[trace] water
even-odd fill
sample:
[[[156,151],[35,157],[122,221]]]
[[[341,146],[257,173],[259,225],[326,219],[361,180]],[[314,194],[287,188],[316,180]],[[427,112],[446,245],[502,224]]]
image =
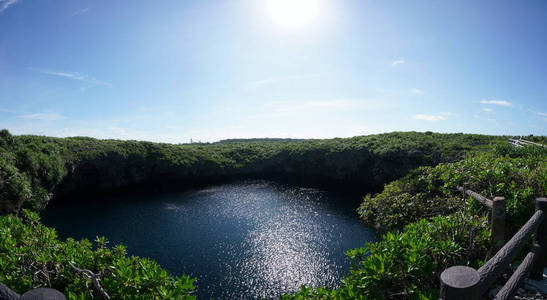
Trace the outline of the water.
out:
[[[197,277],[198,299],[251,299],[276,297],[283,293],[297,291],[301,285],[338,287],[343,276],[349,272],[349,263],[345,258],[344,252],[374,239],[374,233],[362,225],[355,212],[357,203],[343,196],[312,189],[292,186],[266,181],[241,181],[233,183],[176,193],[146,194],[115,196],[103,196],[76,204],[63,203],[49,207],[42,215],[45,224],[56,228],[61,237],[87,238],[92,240],[97,236],[107,236],[112,244],[122,243],[126,245],[129,254],[152,258],[174,275],[186,274]]]

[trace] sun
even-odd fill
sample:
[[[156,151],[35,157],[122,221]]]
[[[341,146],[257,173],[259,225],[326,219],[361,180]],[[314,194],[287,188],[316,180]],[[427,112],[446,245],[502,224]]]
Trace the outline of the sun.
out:
[[[281,26],[291,28],[298,28],[308,26],[314,23],[318,17],[320,12],[320,0],[267,0],[267,9],[270,16],[275,23]]]

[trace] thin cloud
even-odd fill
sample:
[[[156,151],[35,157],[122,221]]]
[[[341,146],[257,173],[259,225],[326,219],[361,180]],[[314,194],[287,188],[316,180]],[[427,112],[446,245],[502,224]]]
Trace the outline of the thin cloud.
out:
[[[488,104],[502,106],[508,107],[513,106],[513,104],[505,100],[481,100],[480,103],[483,104]]]
[[[547,117],[547,113],[541,112],[534,112],[535,114],[543,117]]]
[[[83,14],[89,11],[91,9],[87,8],[83,8],[83,9],[78,10],[72,13],[72,16],[75,16]]]
[[[429,115],[421,114],[417,114],[413,116],[415,120],[416,119],[418,120],[433,121],[437,121],[446,120],[443,116],[437,115]]]
[[[20,118],[31,120],[50,121],[54,121],[66,119],[68,117],[55,113],[37,113],[33,114],[26,114],[18,116]]]
[[[0,12],[2,12],[7,9],[12,5],[18,2],[20,0],[0,0]]]
[[[405,62],[405,60],[401,58],[401,59],[396,60],[392,62],[392,66],[396,66],[402,64],[406,63]]]
[[[40,73],[53,76],[75,80],[95,85],[105,86],[112,87],[112,84],[107,82],[98,80],[88,75],[76,72],[61,72],[45,70],[39,70]]]
[[[489,113],[493,112],[493,109],[489,108],[483,108],[482,110],[485,112]]]
[[[410,91],[414,94],[422,94],[424,91],[420,89],[416,88],[414,88]]]
[[[69,78],[77,80],[84,80],[89,76],[78,73],[69,73],[61,72],[45,71],[41,71],[42,74],[53,75],[55,76]]]
[[[0,108],[0,112],[5,113],[16,113],[16,111],[8,109]]]

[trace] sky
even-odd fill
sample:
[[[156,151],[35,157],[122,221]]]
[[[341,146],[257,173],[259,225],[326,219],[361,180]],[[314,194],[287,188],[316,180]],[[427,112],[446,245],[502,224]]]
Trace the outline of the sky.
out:
[[[443,1],[287,0],[166,1],[122,0],[0,0],[0,128],[6,128],[13,134],[27,134],[145,140],[170,143],[211,142],[229,138],[321,138],[346,137],[396,131],[458,132],[503,135],[547,135],[547,1]]]

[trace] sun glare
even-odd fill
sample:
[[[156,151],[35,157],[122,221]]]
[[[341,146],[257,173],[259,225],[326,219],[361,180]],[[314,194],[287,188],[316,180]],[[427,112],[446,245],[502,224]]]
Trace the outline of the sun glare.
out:
[[[320,10],[320,0],[267,0],[267,6],[268,12],[273,21],[280,26],[292,28],[297,28],[307,26],[313,23],[318,18]]]

